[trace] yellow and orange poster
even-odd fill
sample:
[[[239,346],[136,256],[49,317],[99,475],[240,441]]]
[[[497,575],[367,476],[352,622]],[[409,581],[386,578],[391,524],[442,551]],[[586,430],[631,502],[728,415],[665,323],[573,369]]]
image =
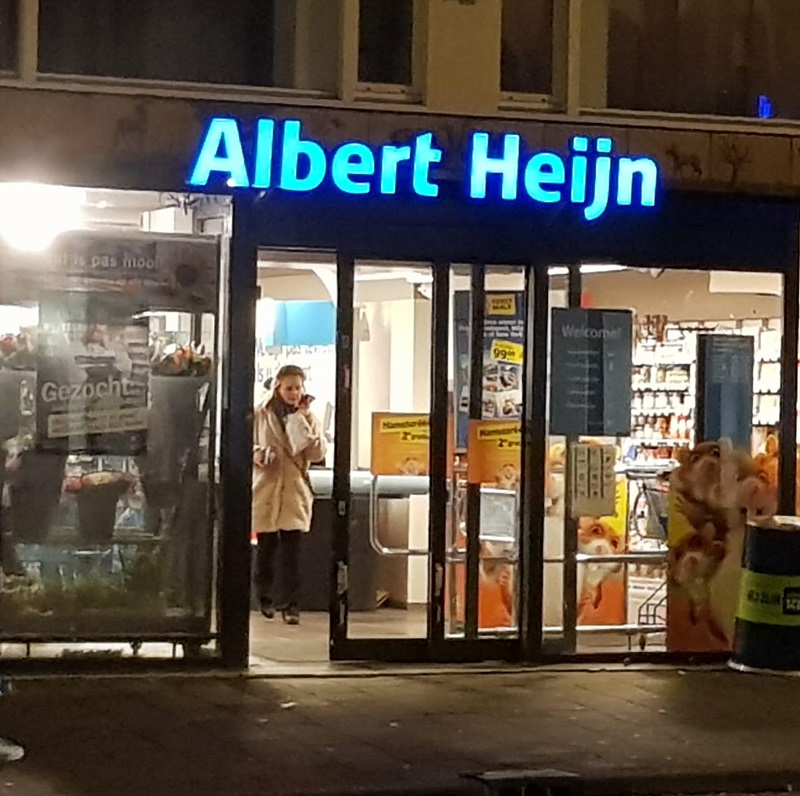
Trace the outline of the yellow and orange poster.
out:
[[[621,562],[588,562],[579,564],[578,570],[579,584],[577,624],[582,625],[620,625],[626,622],[625,567]],[[603,517],[581,517],[578,522],[578,553],[589,556],[611,556],[623,553],[626,547],[628,498],[628,483],[626,477],[618,476],[616,482],[615,511],[613,516]]]
[[[516,490],[519,485],[521,466],[521,425],[519,421],[485,420],[471,420],[468,429],[468,481],[473,484],[492,485],[502,489]]]
[[[430,425],[430,417],[426,414],[372,413],[371,471],[373,475],[428,475],[429,467]]]

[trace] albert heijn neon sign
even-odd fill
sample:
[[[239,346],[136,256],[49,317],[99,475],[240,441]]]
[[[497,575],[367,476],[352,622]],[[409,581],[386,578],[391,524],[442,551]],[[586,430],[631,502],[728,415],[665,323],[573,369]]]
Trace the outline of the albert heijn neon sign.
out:
[[[439,196],[441,187],[436,180],[436,166],[445,162],[446,152],[437,146],[432,132],[420,132],[407,143],[374,147],[358,141],[347,141],[329,150],[303,133],[301,120],[257,119],[253,138],[246,151],[239,120],[227,117],[214,117],[208,122],[187,182],[196,189],[222,184],[232,188],[273,189],[298,193],[314,193],[327,187],[346,195],[395,197],[401,194],[431,199]],[[513,133],[494,134],[477,130],[470,133],[468,154],[465,159],[464,192],[474,201],[530,202],[542,205],[570,204],[577,207],[588,221],[600,218],[610,207],[651,208],[656,205],[659,182],[658,164],[650,157],[615,156],[612,138],[576,135],[571,139],[567,156],[551,151],[529,151],[520,135]]]

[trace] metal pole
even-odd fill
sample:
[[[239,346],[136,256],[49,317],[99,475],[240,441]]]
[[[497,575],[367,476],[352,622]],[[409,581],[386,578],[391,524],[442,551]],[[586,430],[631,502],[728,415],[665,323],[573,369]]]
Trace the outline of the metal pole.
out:
[[[257,244],[253,220],[253,206],[249,200],[236,197],[233,204],[233,233],[230,245],[230,263],[227,283],[220,288],[227,291],[225,326],[221,355],[226,364],[222,384],[221,462],[220,473],[222,522],[221,527],[221,566],[219,580],[220,647],[223,666],[239,669],[247,668],[249,658],[249,627],[252,553],[250,544],[252,457],[252,402],[254,379],[255,335],[255,301],[257,278]]]
[[[796,515],[796,481],[797,461],[796,450],[797,428],[798,356],[798,335],[799,331],[798,302],[800,298],[800,278],[797,271],[800,266],[800,254],[798,250],[798,232],[795,228],[792,237],[793,256],[791,268],[784,273],[783,298],[783,334],[781,343],[782,377],[778,434],[779,440],[779,473],[780,491],[779,496],[780,512],[785,515]]]
[[[541,653],[543,616],[544,548],[544,511],[545,491],[544,466],[547,449],[546,407],[547,395],[547,343],[549,324],[549,277],[546,264],[527,264],[525,276],[525,294],[527,302],[525,317],[525,357],[523,389],[523,427],[522,440],[523,478],[521,486],[520,573],[520,627],[524,657],[529,660],[538,659]]]
[[[483,403],[482,399],[483,387],[484,329],[485,303],[485,267],[481,264],[473,264],[471,271],[470,354],[470,379],[469,414],[470,420],[482,420]],[[478,637],[478,616],[480,549],[480,515],[481,501],[480,484],[467,483],[467,523],[465,597],[465,634],[467,639],[474,639]]]
[[[564,538],[563,602],[564,645],[568,653],[575,652],[577,644],[577,576],[578,526],[577,521],[573,516],[573,510],[571,498],[572,488],[572,445],[579,441],[577,437],[566,437],[566,446],[564,481],[565,485]],[[579,264],[571,264],[569,268],[568,305],[570,309],[581,307],[582,279]]]
[[[448,461],[448,425],[450,421],[450,402],[448,398],[448,367],[447,356],[450,331],[449,305],[450,291],[450,263],[434,263],[433,270],[432,303],[432,323],[433,355],[431,361],[431,377],[430,458],[429,466],[430,488],[429,517],[429,588],[428,639],[435,646],[444,641],[444,621],[447,517],[449,507],[447,478],[453,463]]]
[[[337,258],[336,379],[333,479],[332,492],[334,512],[334,529],[331,556],[330,598],[329,605],[329,627],[332,658],[338,658],[343,654],[347,643],[351,489],[350,479],[352,430],[352,380],[354,349],[353,333],[354,325],[354,261],[351,256],[338,253]]]

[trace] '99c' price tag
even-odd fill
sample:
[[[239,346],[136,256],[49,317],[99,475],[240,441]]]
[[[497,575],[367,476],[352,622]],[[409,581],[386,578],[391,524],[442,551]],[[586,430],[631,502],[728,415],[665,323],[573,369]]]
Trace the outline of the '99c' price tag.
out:
[[[491,356],[492,360],[500,362],[505,362],[513,364],[522,364],[524,356],[524,348],[521,344],[500,340],[496,340],[492,342],[491,351]]]

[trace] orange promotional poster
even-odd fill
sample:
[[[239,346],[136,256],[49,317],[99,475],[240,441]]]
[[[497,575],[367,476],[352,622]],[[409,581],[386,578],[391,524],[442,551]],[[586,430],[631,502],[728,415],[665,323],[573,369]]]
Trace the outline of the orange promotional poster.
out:
[[[518,421],[472,420],[468,425],[467,476],[470,484],[515,491],[519,485],[521,458],[521,426]],[[514,620],[514,567],[501,559],[505,556],[513,556],[513,547],[498,540],[492,541],[483,539],[480,548],[480,570],[478,612],[478,626],[483,629],[503,629],[511,627]],[[448,585],[450,591],[449,609],[460,622],[464,620],[465,571],[463,565],[456,569],[454,583]],[[466,549],[466,536],[462,527],[456,535],[456,545],[462,551]]]
[[[621,562],[599,562],[595,563],[581,563],[578,567],[579,588],[577,625],[620,625],[626,622],[626,592],[624,566]],[[607,556],[623,553],[626,545],[626,526],[628,502],[628,483],[626,478],[619,476],[616,481],[615,512],[611,517],[581,517],[578,522],[578,553],[586,555]]]
[[[429,466],[430,428],[430,417],[426,414],[372,413],[371,471],[373,475],[427,475]]]
[[[502,489],[516,490],[519,485],[521,462],[521,424],[517,421],[483,420],[473,420],[469,422],[468,435],[468,481],[473,484],[492,485]]]

